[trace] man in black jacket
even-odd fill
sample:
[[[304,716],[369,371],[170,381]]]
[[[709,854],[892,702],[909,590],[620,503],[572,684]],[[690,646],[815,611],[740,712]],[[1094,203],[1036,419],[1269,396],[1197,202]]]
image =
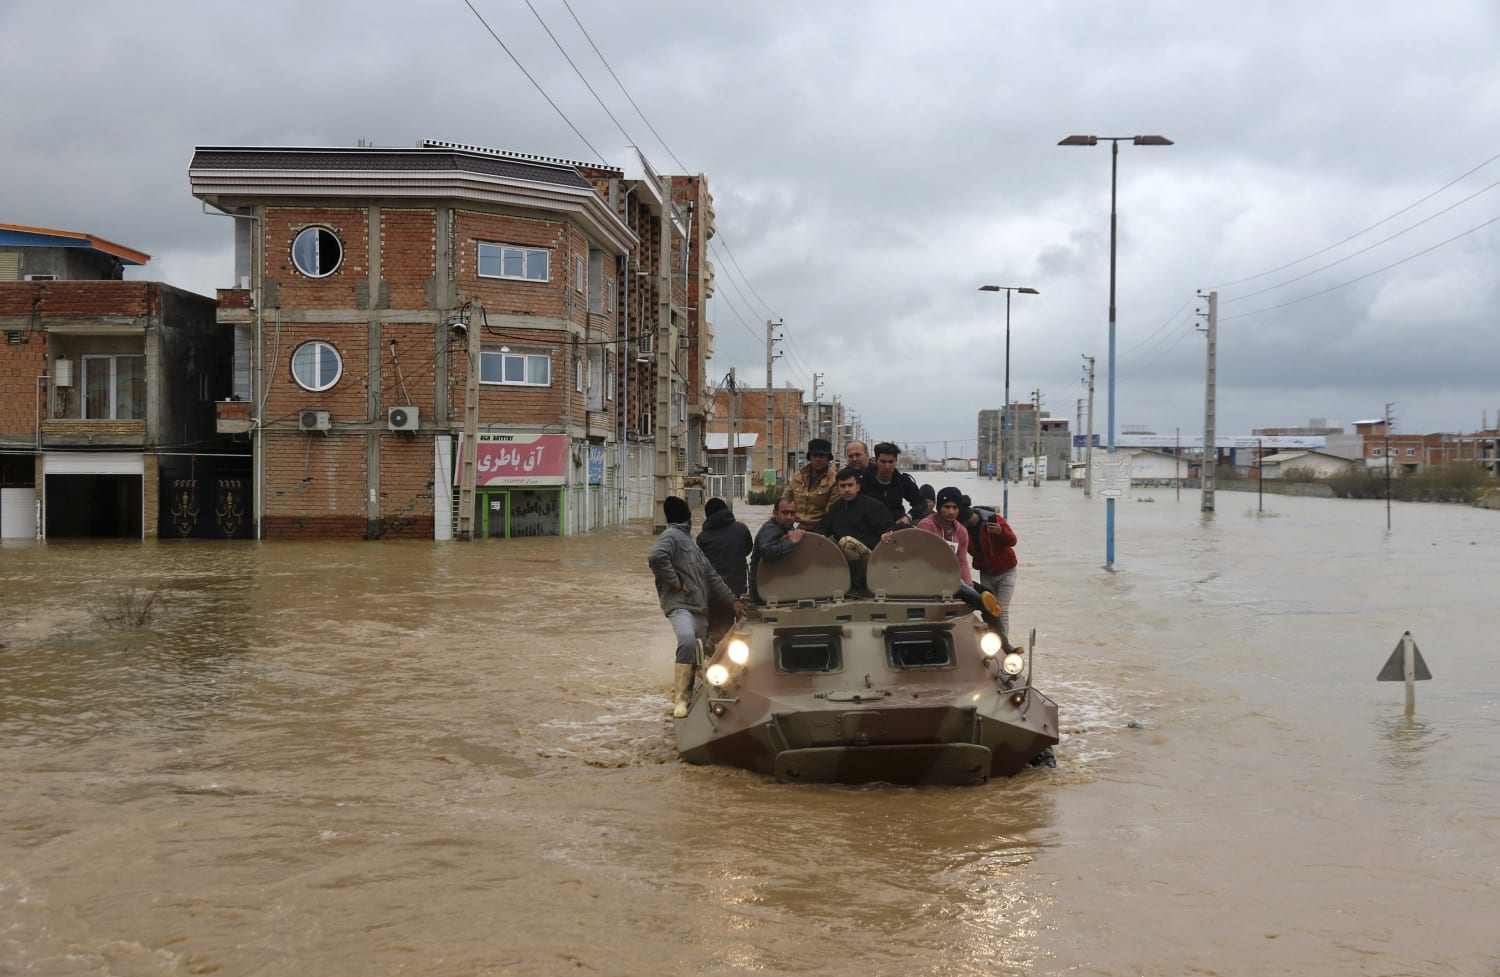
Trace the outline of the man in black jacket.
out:
[[[734,595],[739,596],[747,594],[746,579],[747,560],[753,548],[753,542],[750,532],[744,523],[737,521],[732,510],[725,501],[719,498],[710,498],[704,507],[705,521],[697,539],[697,544]]]
[[[870,552],[882,541],[890,537],[893,524],[890,512],[878,500],[862,493],[859,476],[853,468],[846,467],[836,474],[836,489],[838,496],[816,527],[816,532],[829,537],[838,543],[851,565],[851,582],[853,592],[864,592],[866,563]]]
[[[894,523],[899,527],[913,526],[928,514],[928,507],[914,479],[908,474],[897,471],[896,466],[899,448],[891,442],[880,442],[874,448],[874,463],[866,467],[861,478],[861,490],[863,494],[873,497],[887,508]],[[909,515],[903,504],[911,506]]]
[[[756,603],[761,601],[757,585],[758,568],[764,562],[773,562],[789,555],[805,534],[804,530],[795,528],[797,513],[796,503],[791,498],[782,498],[775,501],[772,516],[757,532],[750,563],[750,580],[751,594]]]

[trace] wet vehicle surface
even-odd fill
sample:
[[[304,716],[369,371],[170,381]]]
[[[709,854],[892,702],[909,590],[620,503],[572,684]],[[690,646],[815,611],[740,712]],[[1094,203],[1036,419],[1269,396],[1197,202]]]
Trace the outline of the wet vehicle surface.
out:
[[[952,551],[940,537],[919,529],[899,530],[869,555],[868,590],[851,592],[850,566],[836,543],[809,533],[785,559],[760,564],[758,586],[762,599],[700,663],[699,678],[687,717],[674,721],[679,753],[687,761],[743,767],[788,782],[935,784],[977,784],[1021,771],[1059,741],[1057,703],[1031,685],[1028,650],[1002,655],[1000,640],[956,594],[960,581]]]

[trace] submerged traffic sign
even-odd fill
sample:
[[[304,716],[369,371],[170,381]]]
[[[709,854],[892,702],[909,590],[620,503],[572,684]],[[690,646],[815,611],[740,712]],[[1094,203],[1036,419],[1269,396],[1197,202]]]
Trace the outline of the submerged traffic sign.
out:
[[[1401,639],[1377,676],[1377,681],[1407,681],[1406,648],[1410,642],[1411,664],[1411,681],[1430,680],[1432,676],[1409,632],[1405,632]]]

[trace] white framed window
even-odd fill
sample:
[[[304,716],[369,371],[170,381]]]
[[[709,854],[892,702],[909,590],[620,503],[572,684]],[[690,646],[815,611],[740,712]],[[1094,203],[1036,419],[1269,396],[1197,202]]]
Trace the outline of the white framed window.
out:
[[[482,351],[480,355],[480,380],[481,384],[551,386],[550,369],[551,358],[549,354],[532,352],[511,352],[508,348],[493,352]]]
[[[614,311],[614,282],[612,279],[605,282],[605,303],[606,311]]]
[[[1377,447],[1372,449],[1373,455],[1375,457],[1381,457],[1383,452],[1382,448]]]
[[[612,402],[615,398],[615,358],[611,355],[606,358],[606,399]]]
[[[575,256],[575,290],[582,295],[585,289],[585,262],[583,256]]]
[[[575,361],[575,387],[577,392],[583,392],[585,388],[584,373],[584,364],[581,358]]]
[[[342,244],[338,236],[332,229],[322,226],[310,226],[299,232],[293,241],[291,249],[291,258],[296,269],[304,275],[314,278],[326,277],[334,273],[340,265],[343,257]]]
[[[1405,450],[1408,457],[1414,457],[1416,454],[1416,449],[1413,447],[1409,447]]]
[[[296,349],[291,358],[291,371],[294,381],[305,390],[316,392],[326,390],[334,386],[341,379],[342,363],[340,355],[332,345],[319,339],[302,344]]]
[[[513,279],[545,282],[550,281],[550,250],[529,248],[489,243],[478,243],[478,273],[480,277]]]
[[[587,409],[593,411],[600,411],[604,409],[605,403],[605,355],[602,347],[591,347],[588,354],[588,382]]]
[[[83,414],[84,419],[100,419],[139,420],[145,418],[146,396],[145,355],[86,355],[82,356]]]

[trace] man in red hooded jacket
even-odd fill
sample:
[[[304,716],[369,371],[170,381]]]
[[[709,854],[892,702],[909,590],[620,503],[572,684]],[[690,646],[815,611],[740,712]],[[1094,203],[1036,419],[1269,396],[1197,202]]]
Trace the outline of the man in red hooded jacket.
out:
[[[960,521],[968,528],[969,550],[974,568],[979,574],[979,584],[992,591],[1003,610],[1000,618],[1002,642],[1006,653],[1012,648],[1009,638],[1009,610],[1016,586],[1018,560],[1014,552],[1017,536],[1005,518],[997,512],[986,507],[971,507],[966,505],[960,512]]]

